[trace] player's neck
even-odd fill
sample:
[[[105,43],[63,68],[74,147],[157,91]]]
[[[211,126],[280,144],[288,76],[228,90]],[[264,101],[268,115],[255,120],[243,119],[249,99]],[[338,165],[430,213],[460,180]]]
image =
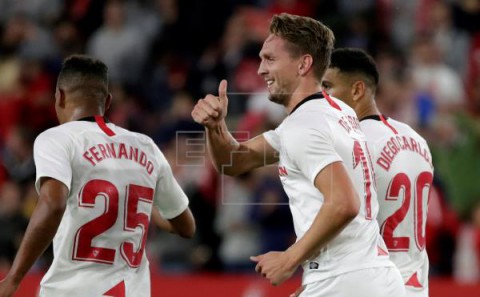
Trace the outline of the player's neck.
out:
[[[318,92],[321,92],[321,88],[319,84],[315,81],[314,83],[313,81],[309,83],[307,82],[303,85],[299,85],[296,90],[292,93],[291,97],[287,105],[285,106],[288,114],[290,114],[292,111],[302,100],[311,95]]]
[[[103,115],[103,110],[99,107],[90,107],[84,106],[86,107],[77,107],[73,108],[66,120],[65,122],[68,122],[78,120],[87,117],[89,117],[97,115]]]
[[[355,111],[357,115],[358,119],[362,119],[369,116],[375,115],[379,115],[380,113],[374,101],[372,99],[372,101],[362,104],[360,103],[355,106]]]

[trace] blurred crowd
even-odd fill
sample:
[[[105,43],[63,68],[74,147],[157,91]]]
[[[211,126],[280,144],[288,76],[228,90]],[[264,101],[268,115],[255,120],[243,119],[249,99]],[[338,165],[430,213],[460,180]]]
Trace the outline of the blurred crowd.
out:
[[[435,182],[430,199],[427,227],[427,243],[432,275],[454,276],[461,281],[480,282],[480,119],[480,0],[304,0],[124,0],[0,0],[0,272],[8,269],[36,203],[37,195],[34,188],[35,170],[32,153],[35,137],[41,132],[57,124],[54,108],[55,79],[64,58],[75,53],[89,54],[104,61],[109,67],[113,105],[107,116],[114,124],[152,136],[172,165],[173,173],[190,198],[191,208],[197,220],[198,232],[193,242],[183,240],[151,227],[148,250],[153,270],[163,272],[204,271],[253,272],[249,256],[270,250],[283,250],[295,241],[287,199],[279,182],[277,168],[272,166],[235,178],[218,176],[205,155],[203,128],[191,121],[190,113],[196,100],[208,93],[216,93],[220,79],[228,79],[229,107],[228,124],[238,140],[250,138],[277,126],[285,116],[283,108],[267,101],[265,82],[256,73],[259,62],[258,52],[268,32],[269,19],[274,13],[286,12],[313,17],[327,24],[336,34],[336,47],[357,47],[365,49],[375,57],[381,75],[377,101],[384,114],[409,124],[428,140],[434,156]],[[35,270],[46,270],[52,257],[51,248],[35,266]]]

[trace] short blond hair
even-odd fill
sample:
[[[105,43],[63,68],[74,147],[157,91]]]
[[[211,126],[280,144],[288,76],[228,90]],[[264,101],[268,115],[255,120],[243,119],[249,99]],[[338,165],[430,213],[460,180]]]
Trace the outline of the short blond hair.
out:
[[[284,13],[273,16],[270,26],[270,33],[280,37],[288,42],[287,49],[294,58],[307,53],[313,57],[313,68],[316,77],[321,80],[330,62],[330,57],[334,47],[335,38],[332,30],[322,23],[309,17],[300,16]]]

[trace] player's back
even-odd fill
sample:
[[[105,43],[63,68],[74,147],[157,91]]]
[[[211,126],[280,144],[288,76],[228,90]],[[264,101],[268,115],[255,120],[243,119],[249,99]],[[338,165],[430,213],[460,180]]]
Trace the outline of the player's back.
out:
[[[428,286],[428,259],[425,247],[425,230],[427,215],[428,197],[433,178],[433,169],[431,155],[426,141],[406,124],[390,119],[383,121],[378,115],[361,120],[361,127],[367,137],[369,149],[371,154],[376,176],[378,199],[380,207],[378,218],[381,233],[390,253],[390,257],[399,269],[406,285],[419,288]]]
[[[93,118],[70,122],[46,131],[37,138],[35,152],[42,155],[42,148],[50,147],[63,157],[64,163],[54,160],[40,175],[46,177],[54,177],[68,186],[69,192],[65,213],[53,242],[54,248],[54,260],[42,283],[41,296],[102,296],[109,291],[122,290],[127,292],[125,296],[150,296],[150,287],[148,261],[144,251],[152,206],[158,181],[161,177],[161,169],[168,165],[163,156],[150,138],[104,122]],[[40,160],[42,156],[36,156],[36,160]]]

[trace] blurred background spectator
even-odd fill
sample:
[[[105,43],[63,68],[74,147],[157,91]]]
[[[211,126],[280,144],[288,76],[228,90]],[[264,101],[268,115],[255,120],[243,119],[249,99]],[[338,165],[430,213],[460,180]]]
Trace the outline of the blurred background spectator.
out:
[[[109,67],[113,105],[107,116],[116,124],[151,136],[161,148],[172,166],[174,174],[191,199],[191,207],[197,219],[198,233],[192,244],[151,228],[149,250],[153,270],[162,272],[183,271],[253,271],[248,256],[265,250],[283,250],[295,240],[287,199],[279,183],[275,167],[268,167],[235,179],[218,176],[205,155],[202,128],[191,121],[190,112],[195,101],[207,93],[216,93],[219,81],[224,78],[229,80],[229,128],[238,131],[238,137],[252,137],[276,126],[285,116],[284,109],[267,101],[264,82],[257,74],[258,52],[268,31],[268,22],[273,13],[287,12],[310,16],[325,22],[336,34],[336,45],[360,47],[370,52],[377,61],[381,76],[377,99],[380,107],[387,115],[410,124],[428,140],[434,154],[435,182],[430,199],[429,219],[427,225],[427,249],[430,255],[431,275],[453,277],[464,282],[480,282],[480,157],[480,0],[371,0],[367,1],[285,0],[94,0],[0,0],[0,226],[0,272],[8,269],[35,202],[32,145],[37,134],[56,124],[54,105],[55,78],[63,58],[74,53],[86,53],[103,60]],[[51,256],[49,252],[35,267],[40,270],[47,268]]]

